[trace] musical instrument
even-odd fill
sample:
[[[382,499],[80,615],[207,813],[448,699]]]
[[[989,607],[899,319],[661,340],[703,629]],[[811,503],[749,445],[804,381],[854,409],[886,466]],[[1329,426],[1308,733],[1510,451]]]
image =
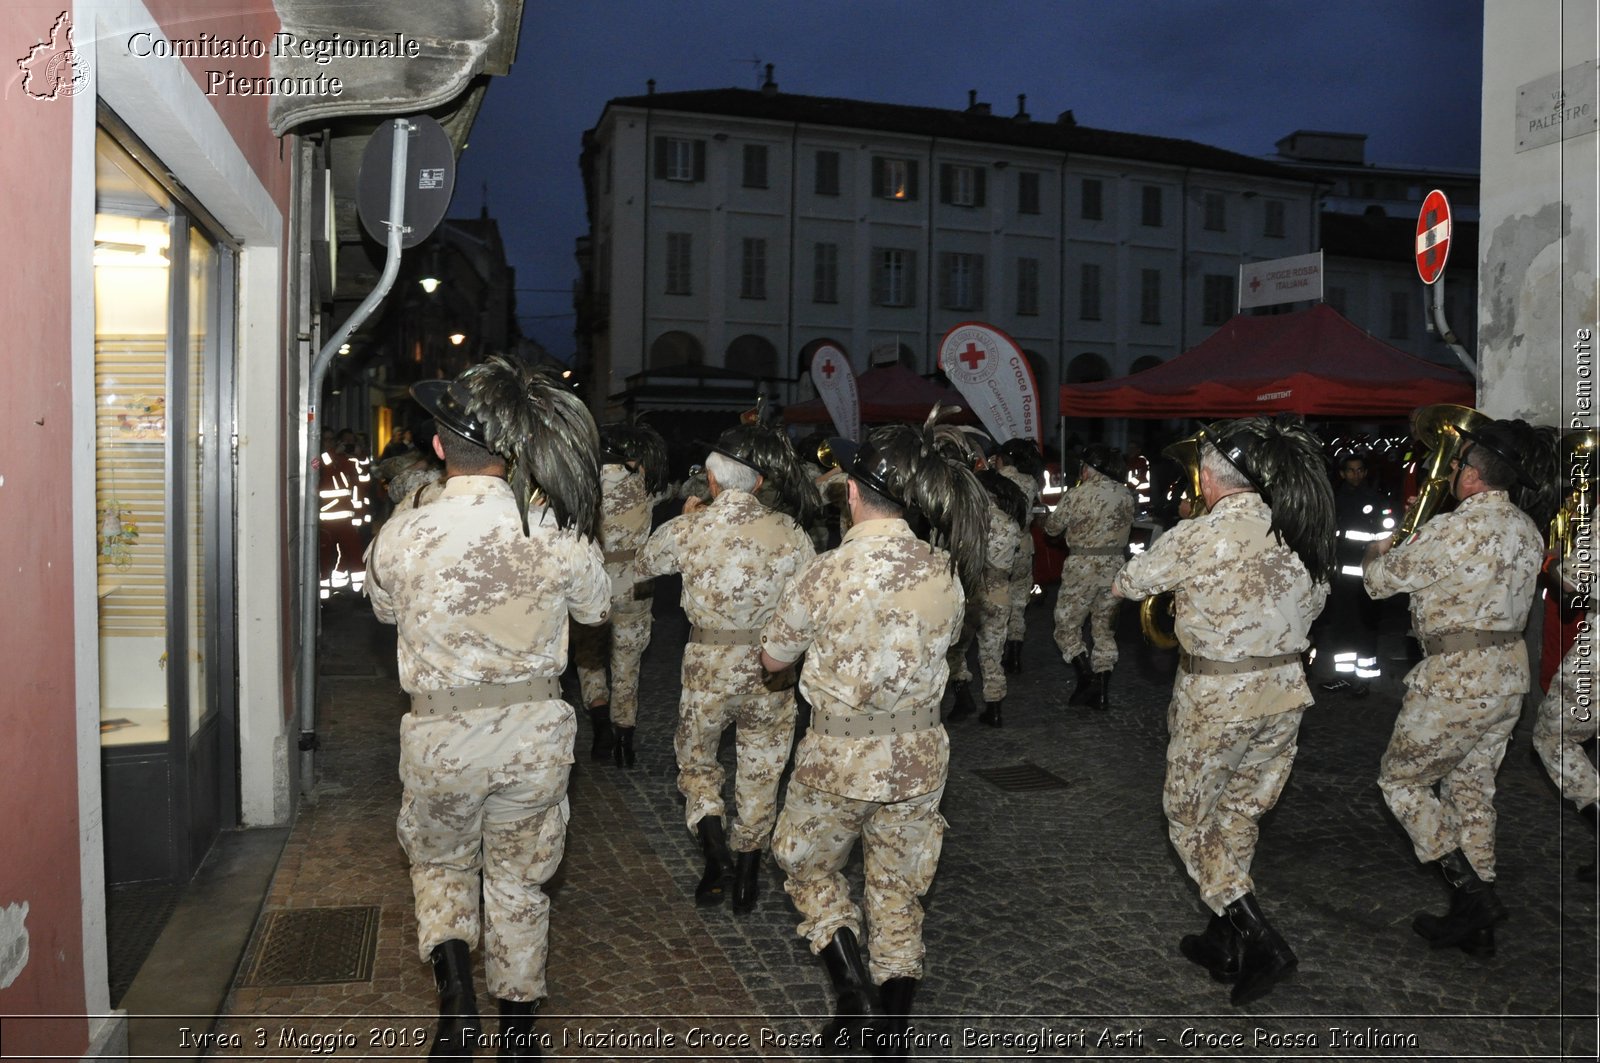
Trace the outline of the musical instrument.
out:
[[[1491,418],[1471,407],[1442,403],[1419,408],[1413,413],[1411,430],[1414,438],[1429,450],[1425,470],[1419,466],[1418,474],[1422,482],[1421,487],[1391,539],[1397,545],[1409,539],[1433,516],[1450,492],[1452,479],[1452,463],[1460,456],[1466,440],[1461,431],[1474,431],[1490,423]]]
[[[833,454],[829,439],[825,438],[817,444],[816,453],[818,464],[824,469],[838,468],[838,462]]]
[[[1560,449],[1562,474],[1570,487],[1551,522],[1548,530],[1547,549],[1560,558],[1566,558],[1578,546],[1579,528],[1594,513],[1594,491],[1596,484],[1594,462],[1600,434],[1593,429],[1567,431],[1561,438]]]
[[[1174,629],[1175,623],[1175,595],[1171,592],[1164,592],[1145,599],[1140,605],[1140,626],[1142,634],[1151,645],[1161,649],[1171,649],[1178,645]],[[1187,493],[1191,508],[1190,517],[1203,516],[1207,509],[1200,483],[1201,456],[1204,444],[1209,441],[1203,429],[1191,436],[1174,442],[1163,448],[1162,453],[1183,465],[1188,476]]]

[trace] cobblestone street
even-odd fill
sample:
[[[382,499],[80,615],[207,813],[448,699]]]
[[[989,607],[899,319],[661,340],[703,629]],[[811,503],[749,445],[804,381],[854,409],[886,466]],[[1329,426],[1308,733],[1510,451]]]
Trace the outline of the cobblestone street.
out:
[[[1207,916],[1167,841],[1160,803],[1167,699],[1175,655],[1145,648],[1126,608],[1109,713],[1064,707],[1068,674],[1050,638],[1050,594],[1031,605],[1022,675],[1012,676],[1003,729],[957,723],[944,814],[951,824],[935,886],[927,899],[927,974],[915,1002],[916,1057],[968,1059],[1111,1057],[1594,1058],[1596,1041],[1596,900],[1593,884],[1577,884],[1572,868],[1593,857],[1593,840],[1580,816],[1561,800],[1530,749],[1531,713],[1525,713],[1499,776],[1499,891],[1513,914],[1498,930],[1498,955],[1481,961],[1456,950],[1432,951],[1409,927],[1417,909],[1442,910],[1447,894],[1434,869],[1420,867],[1373,782],[1398,704],[1405,661],[1386,661],[1386,677],[1369,698],[1323,693],[1305,719],[1295,769],[1278,807],[1265,819],[1255,871],[1261,905],[1301,958],[1297,975],[1245,1009],[1176,950],[1179,936],[1199,930]],[[567,856],[552,889],[551,994],[537,1027],[552,1039],[545,1058],[829,1058],[796,1042],[817,1030],[832,1004],[825,971],[794,932],[796,917],[769,858],[755,912],[693,906],[699,847],[684,827],[671,746],[685,626],[673,585],[660,588],[643,678],[634,770],[588,761],[588,723],[580,721]],[[234,986],[217,1032],[240,1040],[215,1055],[424,1056],[435,1003],[429,969],[417,960],[407,865],[395,838],[397,722],[404,705],[395,676],[392,630],[375,624],[363,602],[341,597],[326,608],[318,796],[301,807],[264,912],[357,904],[381,909],[371,980],[297,986]],[[1029,763],[1067,782],[1066,788],[1006,792],[977,772]]]

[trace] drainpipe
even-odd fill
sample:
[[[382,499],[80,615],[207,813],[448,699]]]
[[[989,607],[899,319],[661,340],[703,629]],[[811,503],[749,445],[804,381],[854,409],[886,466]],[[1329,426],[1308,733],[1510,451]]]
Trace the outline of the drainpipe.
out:
[[[392,150],[386,264],[375,288],[322,347],[313,360],[307,382],[305,427],[308,454],[319,455],[320,436],[316,410],[326,372],[341,345],[375,310],[391,289],[400,268],[403,235],[410,230],[404,223],[406,165],[410,138],[416,127],[405,118],[395,118]],[[315,786],[316,714],[317,639],[319,626],[318,476],[313,475],[308,465],[302,495],[302,599],[300,671],[300,778],[302,794],[310,794]]]

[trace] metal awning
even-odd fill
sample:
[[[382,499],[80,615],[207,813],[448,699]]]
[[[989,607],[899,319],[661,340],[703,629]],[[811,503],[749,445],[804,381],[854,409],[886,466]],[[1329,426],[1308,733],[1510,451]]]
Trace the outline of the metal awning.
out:
[[[269,124],[277,137],[300,125],[354,117],[377,117],[430,111],[456,100],[479,75],[503,75],[509,71],[518,43],[523,0],[274,0],[288,47],[273,49],[271,77],[299,81],[338,77],[340,93],[274,94],[269,103]],[[438,114],[459,151],[467,129],[455,130]]]

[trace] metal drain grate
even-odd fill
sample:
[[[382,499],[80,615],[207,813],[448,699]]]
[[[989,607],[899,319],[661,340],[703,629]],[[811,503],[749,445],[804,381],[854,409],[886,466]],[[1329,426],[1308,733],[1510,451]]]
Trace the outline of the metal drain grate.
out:
[[[994,768],[974,769],[975,773],[1005,792],[1030,792],[1068,788],[1069,782],[1033,764],[1021,764]]]
[[[371,980],[380,913],[378,906],[278,910],[265,914],[242,970],[239,986],[260,987],[326,984]]]

